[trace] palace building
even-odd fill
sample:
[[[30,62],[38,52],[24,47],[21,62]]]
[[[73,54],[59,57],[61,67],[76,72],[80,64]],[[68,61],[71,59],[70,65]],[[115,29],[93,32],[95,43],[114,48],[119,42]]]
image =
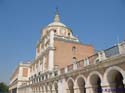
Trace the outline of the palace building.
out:
[[[36,55],[33,61],[31,62],[23,63],[19,64],[19,65],[13,74],[10,80],[10,82],[9,89],[10,93],[125,93],[125,41],[122,42],[110,48],[97,52],[96,53],[92,45],[85,44],[80,42],[78,38],[74,36],[72,30],[60,21],[60,16],[58,12],[59,11],[57,11],[54,18],[54,21],[44,28],[42,29],[42,33],[40,38],[36,47]]]

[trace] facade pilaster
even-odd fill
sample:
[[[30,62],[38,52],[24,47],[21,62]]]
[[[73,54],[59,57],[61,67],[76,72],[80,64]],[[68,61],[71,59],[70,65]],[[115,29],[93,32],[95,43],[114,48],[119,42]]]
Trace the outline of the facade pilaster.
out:
[[[51,49],[49,52],[49,69],[50,71],[53,70],[54,66],[54,53],[53,49]],[[54,31],[50,31],[50,48],[55,48],[54,47]]]

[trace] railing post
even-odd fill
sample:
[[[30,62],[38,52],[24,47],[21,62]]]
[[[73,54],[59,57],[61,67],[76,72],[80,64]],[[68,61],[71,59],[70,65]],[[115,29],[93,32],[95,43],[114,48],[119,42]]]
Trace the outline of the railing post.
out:
[[[62,74],[61,73],[60,69],[59,71],[58,69],[58,75]]]
[[[84,58],[84,62],[83,60],[84,64],[84,66],[88,65],[86,64],[86,60]]]
[[[104,51],[100,51],[102,52],[98,52],[99,60],[100,61],[107,59],[106,58]]]
[[[119,53],[121,54],[125,54],[125,42],[120,43],[118,45]]]
[[[69,72],[68,71],[68,68],[66,66],[65,68],[65,73]]]
[[[52,77],[54,77],[55,76],[53,71],[52,73]]]
[[[73,64],[73,70],[76,70],[77,69],[77,65],[75,61]]]
[[[105,60],[106,58],[105,52],[103,50],[102,52],[101,50],[100,55],[101,60]]]
[[[86,58],[85,59],[86,66],[90,64],[88,57]]]

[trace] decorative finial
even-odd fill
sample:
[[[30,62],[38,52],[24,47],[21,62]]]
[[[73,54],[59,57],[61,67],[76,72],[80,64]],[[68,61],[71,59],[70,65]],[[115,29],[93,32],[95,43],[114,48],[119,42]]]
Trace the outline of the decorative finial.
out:
[[[60,15],[59,14],[59,10],[57,6],[56,8],[56,14]]]
[[[60,22],[60,19],[58,7],[56,7],[56,14],[54,18],[54,22]]]

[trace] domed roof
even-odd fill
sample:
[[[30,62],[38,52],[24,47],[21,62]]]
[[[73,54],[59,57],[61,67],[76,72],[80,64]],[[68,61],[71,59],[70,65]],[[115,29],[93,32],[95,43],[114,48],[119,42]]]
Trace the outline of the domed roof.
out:
[[[67,26],[60,22],[53,22],[48,25],[49,26],[62,26],[66,27]]]
[[[57,8],[56,14],[54,18],[54,22],[51,23],[47,26],[62,26],[66,27],[66,25],[64,25],[64,24],[60,22],[60,17],[58,11],[58,10]]]

